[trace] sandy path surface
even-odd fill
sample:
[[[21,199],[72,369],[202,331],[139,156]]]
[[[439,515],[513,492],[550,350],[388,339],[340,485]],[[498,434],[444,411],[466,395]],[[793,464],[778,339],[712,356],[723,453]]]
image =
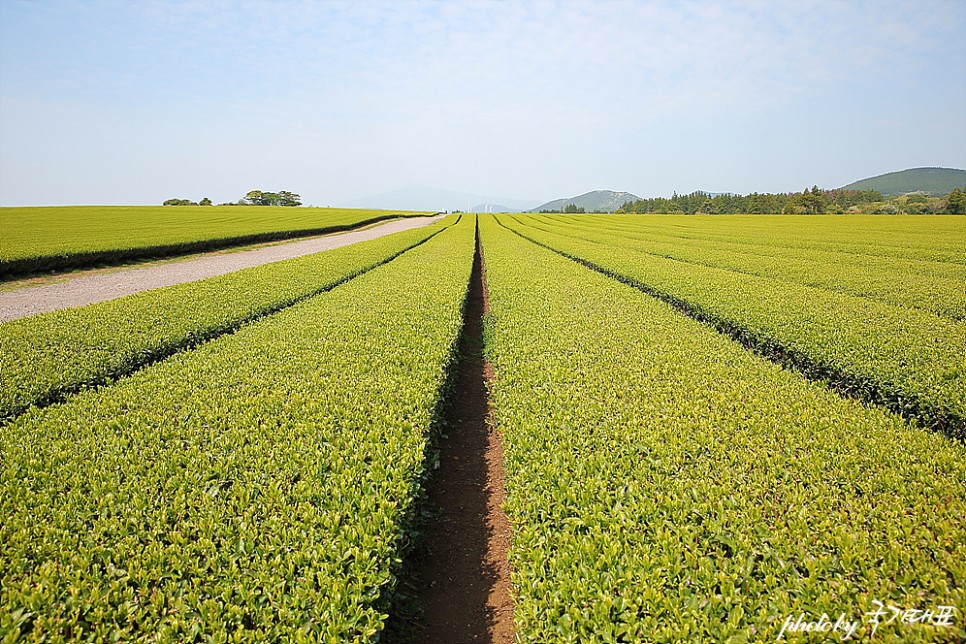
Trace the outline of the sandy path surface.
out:
[[[232,253],[206,256],[180,262],[169,263],[108,273],[83,276],[64,282],[18,289],[0,293],[0,323],[45,312],[82,306],[152,289],[209,278],[260,265],[315,253],[381,237],[390,234],[428,225],[439,220],[443,216],[410,218],[395,220],[359,231],[335,234]]]

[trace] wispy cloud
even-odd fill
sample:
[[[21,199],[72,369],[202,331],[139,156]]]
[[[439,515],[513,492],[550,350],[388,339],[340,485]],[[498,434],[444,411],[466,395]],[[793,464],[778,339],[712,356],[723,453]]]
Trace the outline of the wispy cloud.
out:
[[[8,107],[0,116],[0,135],[16,143],[28,135],[42,136],[43,125],[30,121],[26,104],[81,105],[113,115],[104,122],[79,123],[62,116],[62,149],[79,149],[82,137],[69,135],[71,127],[111,128],[110,120],[148,123],[150,137],[181,141],[190,133],[223,148],[247,137],[264,136],[291,150],[289,173],[312,176],[305,168],[332,167],[347,191],[393,188],[410,178],[400,165],[423,174],[413,180],[462,182],[461,188],[520,194],[527,190],[513,161],[493,150],[511,151],[530,168],[541,160],[556,171],[527,181],[547,192],[576,177],[628,177],[620,164],[636,163],[635,150],[671,158],[700,146],[722,160],[727,153],[707,137],[733,131],[721,143],[742,139],[751,151],[781,130],[809,127],[834,130],[851,118],[855,132],[867,136],[875,120],[901,111],[928,122],[936,116],[925,97],[966,108],[966,91],[946,82],[966,74],[966,5],[956,0],[748,2],[737,0],[708,1],[388,2],[48,2],[0,3],[0,97]],[[502,185],[473,187],[476,176],[437,159],[455,150],[476,153],[474,172]],[[5,153],[4,175],[29,164],[28,153]],[[966,126],[958,124],[944,150],[947,159],[958,142],[966,142]],[[650,177],[670,182],[665,168],[647,167]],[[350,159],[336,168],[321,152]],[[546,155],[567,148],[570,164]],[[266,170],[252,160],[240,175]],[[234,161],[223,160],[226,184]],[[8,199],[11,183],[4,180],[1,198]],[[787,170],[802,175],[802,161]],[[842,110],[837,122],[828,106]]]

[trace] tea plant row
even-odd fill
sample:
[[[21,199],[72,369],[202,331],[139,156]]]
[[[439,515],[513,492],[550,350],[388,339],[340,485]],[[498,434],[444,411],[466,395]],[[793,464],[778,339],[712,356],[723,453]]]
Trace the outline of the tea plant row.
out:
[[[807,285],[655,256],[620,241],[618,237],[583,239],[528,225],[525,219],[502,218],[502,223],[534,240],[668,300],[770,352],[782,354],[803,369],[839,381],[860,396],[889,405],[957,437],[966,437],[966,372],[963,368],[963,348],[966,344],[966,322]]]
[[[28,411],[0,431],[0,631],[21,641],[264,641],[345,642],[370,640],[380,629],[427,462],[429,443],[458,337],[474,249],[472,221],[465,220],[387,264],[230,334],[152,365],[110,387],[76,394],[63,404]]]
[[[270,207],[137,207],[74,206],[70,207],[20,207],[0,209],[0,279],[11,279],[26,273],[87,267],[145,258],[184,254],[226,247],[341,231],[391,218],[416,214],[365,210]]]
[[[962,443],[916,427],[887,412],[842,397],[768,361],[656,299],[517,236],[488,218],[481,225],[490,307],[486,321],[487,351],[496,371],[490,397],[504,442],[508,517],[512,527],[511,564],[517,636],[526,642],[708,641],[775,641],[788,615],[845,615],[862,623],[862,637],[870,634],[865,614],[879,601],[908,608],[966,607],[966,495],[966,450]],[[877,636],[905,641],[955,641],[966,633],[960,620],[952,627],[894,625],[880,627]]]
[[[604,225],[615,230],[634,231],[646,230],[650,234],[675,238],[684,242],[703,241],[714,244],[727,243],[769,247],[782,251],[812,252],[816,251],[868,256],[872,258],[893,258],[917,261],[966,264],[966,251],[963,246],[964,225],[961,216],[887,217],[872,215],[829,216],[819,217],[807,215],[738,215],[723,217],[711,215],[680,216],[676,215],[619,217],[610,215],[601,217]]]
[[[914,308],[966,321],[966,263],[945,262],[874,255],[853,252],[790,248],[773,243],[749,243],[741,238],[737,225],[734,238],[709,240],[681,237],[674,234],[670,222],[656,228],[650,220],[622,218],[548,218],[530,220],[535,227],[594,241],[602,241],[656,256],[801,284],[871,299],[906,308]],[[773,222],[775,237],[779,240],[789,233],[777,217]],[[966,224],[959,233],[962,245],[966,246]],[[887,238],[880,241],[884,247],[901,240]],[[914,232],[920,221],[909,222],[909,232]],[[825,218],[814,221],[815,228],[826,224]]]
[[[128,374],[136,368],[226,332],[334,286],[395,257],[427,239],[455,221],[455,216],[437,224],[335,249],[327,252],[260,266],[214,278],[153,290],[98,304],[33,316],[0,325],[0,419],[12,417],[31,406],[61,399],[65,394]]]
[[[2,365],[3,390],[38,391],[56,381],[64,404],[24,410],[0,431],[0,635],[25,641],[372,641],[381,632],[423,481],[433,464],[433,435],[456,351],[474,248],[474,220],[452,218],[435,227],[88,308],[24,321],[19,337],[0,326]],[[860,301],[872,308],[881,333],[904,328],[916,351],[940,351],[946,338],[913,323],[917,315],[955,325],[958,321],[784,279],[718,268],[730,256],[701,245],[705,263],[660,257],[649,236],[625,220],[590,230],[582,219],[500,217],[480,217],[490,307],[485,322],[486,353],[496,369],[490,399],[504,444],[516,636],[532,642],[775,640],[788,616],[844,615],[859,621],[880,602],[911,609],[966,608],[966,446],[876,407],[864,406],[768,361],[642,289],[780,340],[804,353],[834,304],[843,330],[820,342],[881,361],[879,337],[856,338]],[[880,628],[877,637],[913,642],[962,640],[966,635],[960,618],[949,628],[894,623]],[[908,381],[951,364],[895,354],[895,364],[919,365]],[[63,397],[68,390],[123,375],[109,386]],[[768,306],[777,322],[765,326]]]

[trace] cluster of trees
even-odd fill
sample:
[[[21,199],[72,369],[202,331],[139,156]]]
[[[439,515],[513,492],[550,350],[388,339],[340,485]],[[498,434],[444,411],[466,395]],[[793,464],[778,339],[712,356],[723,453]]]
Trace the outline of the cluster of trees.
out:
[[[268,192],[264,192],[260,190],[252,190],[247,193],[244,200],[248,205],[267,206],[301,206],[301,199],[300,195],[288,191]]]
[[[194,202],[187,199],[180,199],[176,198],[165,200],[162,205],[169,206],[209,206],[213,204],[208,197],[205,197],[198,202]]]
[[[675,194],[670,198],[650,198],[627,203],[617,210],[618,213],[713,214],[808,214],[837,213],[900,214],[966,213],[966,193],[957,189],[944,198],[931,197],[920,193],[913,193],[887,200],[876,190],[823,190],[814,186],[799,193],[752,193],[746,196],[730,194],[712,195],[699,191],[684,195]]]

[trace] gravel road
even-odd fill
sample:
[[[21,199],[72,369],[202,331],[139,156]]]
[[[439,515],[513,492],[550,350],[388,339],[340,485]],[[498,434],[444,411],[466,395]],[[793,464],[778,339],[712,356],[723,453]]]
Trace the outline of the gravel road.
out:
[[[183,261],[77,277],[65,282],[22,288],[0,293],[0,323],[45,312],[82,306],[152,289],[209,278],[260,265],[324,251],[428,225],[439,220],[442,216],[399,219],[358,231],[334,234],[226,254],[209,255]]]

